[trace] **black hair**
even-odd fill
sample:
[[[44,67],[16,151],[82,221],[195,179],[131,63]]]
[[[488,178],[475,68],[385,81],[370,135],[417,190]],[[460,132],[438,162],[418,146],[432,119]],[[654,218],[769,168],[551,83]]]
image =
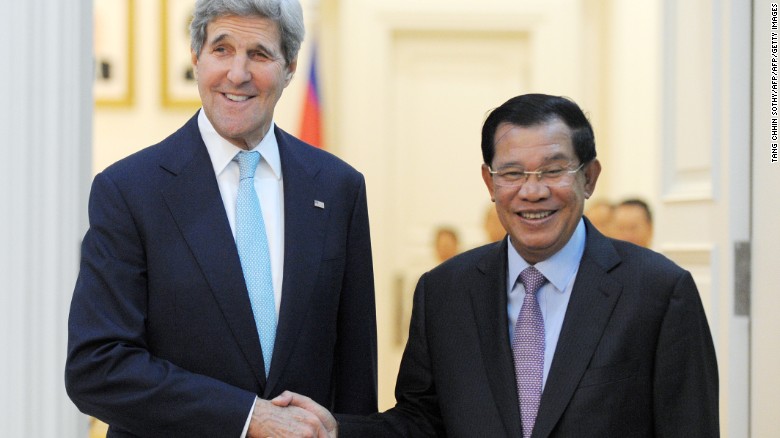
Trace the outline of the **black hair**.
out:
[[[490,112],[483,125],[482,132],[482,152],[484,163],[490,166],[495,155],[495,132],[500,124],[505,123],[523,127],[537,126],[555,120],[560,120],[568,126],[572,133],[572,142],[576,154],[581,163],[587,163],[596,158],[595,140],[592,127],[588,119],[578,105],[570,99],[564,97],[541,94],[525,94],[510,99]]]
[[[637,198],[631,198],[624,200],[617,205],[620,206],[635,206],[641,208],[644,212],[646,216],[648,223],[652,224],[652,215],[651,210],[649,206],[646,202],[641,199]]]

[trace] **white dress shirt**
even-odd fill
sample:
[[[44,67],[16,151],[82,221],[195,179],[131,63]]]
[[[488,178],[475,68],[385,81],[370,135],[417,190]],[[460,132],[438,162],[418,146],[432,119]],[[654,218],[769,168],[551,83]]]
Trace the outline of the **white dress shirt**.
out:
[[[282,170],[277,140],[273,133],[274,123],[272,123],[268,132],[257,146],[250,150],[260,152],[262,158],[257,166],[254,181],[264,219],[270,254],[276,311],[278,317],[281,300],[281,292],[283,276],[284,240],[284,207]],[[240,170],[237,162],[232,159],[242,150],[220,136],[206,116],[205,112],[201,110],[198,117],[198,126],[213,165],[223,203],[226,211],[231,230],[235,239],[236,202],[238,191]]]
[[[581,218],[574,233],[565,246],[550,258],[534,265],[545,277],[548,281],[537,291],[537,298],[544,322],[545,336],[545,350],[543,380],[543,388],[546,382],[559,337],[572,289],[585,247],[586,235],[584,222]],[[514,330],[525,295],[525,289],[519,278],[520,273],[530,265],[520,256],[511,243],[511,236],[508,247],[508,276],[507,274],[509,336],[510,342],[513,336]]]
[[[283,273],[284,247],[284,206],[282,170],[277,139],[273,132],[275,124],[272,122],[269,130],[258,145],[250,150],[260,152],[262,158],[257,167],[254,180],[255,188],[258,195],[266,230],[269,247],[276,313],[278,318],[281,300]],[[234,239],[236,232],[236,202],[238,191],[240,171],[238,163],[232,160],[242,150],[220,136],[201,109],[198,116],[198,124],[200,132],[209,154],[217,180],[219,189]],[[240,438],[246,437],[254,408],[253,402]]]

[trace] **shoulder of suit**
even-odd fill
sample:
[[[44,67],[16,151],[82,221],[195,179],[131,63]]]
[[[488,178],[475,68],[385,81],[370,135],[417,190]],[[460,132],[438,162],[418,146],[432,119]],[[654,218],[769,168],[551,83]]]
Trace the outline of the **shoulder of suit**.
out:
[[[357,174],[360,173],[354,167],[339,157],[328,151],[311,145],[288,133],[277,125],[275,126],[277,139],[280,148],[286,147],[290,149],[289,151],[297,155],[301,159],[318,163],[322,168],[332,170]],[[284,153],[280,150],[280,154]]]
[[[443,262],[431,270],[431,273],[462,272],[465,268],[475,266],[478,264],[487,256],[501,250],[501,242],[494,242],[465,251]]]
[[[625,241],[614,239],[609,239],[621,258],[623,267],[635,271],[652,273],[652,275],[668,275],[676,277],[686,270],[665,255],[648,248],[644,248],[634,244]]]

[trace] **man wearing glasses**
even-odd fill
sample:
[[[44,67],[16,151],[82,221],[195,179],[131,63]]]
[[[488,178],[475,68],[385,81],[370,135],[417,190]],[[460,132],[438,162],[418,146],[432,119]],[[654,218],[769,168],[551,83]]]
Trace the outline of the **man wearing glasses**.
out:
[[[718,376],[714,347],[700,298],[690,274],[659,254],[628,243],[606,238],[583,217],[584,201],[593,194],[601,169],[590,124],[576,103],[561,97],[533,94],[511,98],[488,116],[482,131],[483,179],[509,238],[458,255],[422,276],[416,288],[409,337],[396,385],[397,406],[384,413],[365,418],[340,417],[339,436],[466,437],[649,437],[662,436],[719,437]],[[286,394],[287,402],[297,403],[296,395]]]

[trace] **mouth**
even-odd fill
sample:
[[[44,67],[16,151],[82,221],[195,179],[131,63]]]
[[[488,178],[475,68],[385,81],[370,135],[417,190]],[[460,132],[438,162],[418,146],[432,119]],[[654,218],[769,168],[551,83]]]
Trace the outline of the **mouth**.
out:
[[[525,211],[517,213],[521,218],[528,220],[539,220],[544,219],[552,215],[554,211]]]
[[[250,96],[243,95],[239,95],[227,93],[223,93],[224,96],[229,100],[235,102],[243,102],[251,98],[250,97]]]

